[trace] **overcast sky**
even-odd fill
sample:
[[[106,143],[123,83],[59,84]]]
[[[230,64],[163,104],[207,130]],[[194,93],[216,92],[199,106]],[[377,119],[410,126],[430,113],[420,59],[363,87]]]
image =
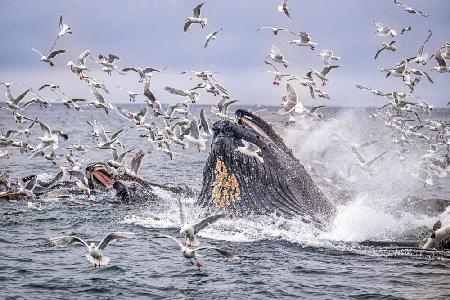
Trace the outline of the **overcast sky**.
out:
[[[201,14],[208,19],[208,25],[203,29],[196,23],[186,33],[182,31],[184,19],[192,14],[192,9],[200,1],[162,1],[138,0],[120,1],[112,0],[94,1],[90,0],[64,1],[1,0],[0,5],[2,16],[0,20],[0,81],[11,81],[36,87],[45,82],[57,83],[72,97],[85,97],[90,95],[86,85],[66,68],[67,61],[75,59],[82,50],[89,49],[93,55],[112,53],[120,55],[119,66],[168,67],[164,74],[156,74],[152,80],[153,89],[162,104],[181,100],[162,89],[167,85],[185,89],[195,86],[195,82],[179,72],[193,70],[217,71],[216,79],[244,104],[257,104],[278,105],[286,87],[282,84],[278,88],[272,85],[272,77],[263,61],[272,45],[278,46],[291,64],[286,71],[291,74],[303,75],[312,67],[320,69],[323,62],[315,55],[324,49],[331,49],[342,58],[338,63],[342,67],[330,72],[328,85],[322,89],[332,96],[331,102],[310,99],[306,88],[294,85],[301,99],[308,105],[320,104],[354,106],[379,105],[383,100],[355,88],[355,82],[388,92],[393,90],[408,91],[399,78],[385,78],[378,66],[391,67],[403,58],[415,56],[429,29],[434,33],[425,51],[431,55],[443,42],[450,41],[450,0],[421,0],[404,2],[429,14],[428,18],[406,13],[391,0],[289,0],[292,20],[277,11],[279,0],[207,0]],[[413,94],[443,107],[449,101],[450,74],[430,73],[435,83],[431,84],[424,78]],[[382,42],[392,39],[374,36],[373,19],[400,31],[403,27],[412,26],[414,30],[396,37],[397,53],[385,52],[375,61],[373,57]],[[73,31],[73,35],[66,35],[58,41],[56,49],[68,49],[67,53],[56,58],[54,69],[43,63],[31,47],[46,51],[50,48],[57,33],[60,13]],[[269,31],[254,31],[261,26],[273,26],[286,27],[293,31],[308,31],[318,46],[314,52],[308,48],[289,45],[287,41],[294,37],[282,31],[277,37]],[[91,75],[107,82],[112,90],[117,84],[136,91],[142,91],[142,85],[138,83],[138,75],[131,73],[125,76],[115,74],[111,77],[100,71],[93,61],[89,61]],[[205,36],[223,26],[225,28],[207,48],[203,48]],[[127,96],[116,89],[106,99],[111,102],[127,102]],[[211,95],[205,95],[199,103],[211,104],[219,100]],[[422,69],[429,71],[436,63],[434,59]]]

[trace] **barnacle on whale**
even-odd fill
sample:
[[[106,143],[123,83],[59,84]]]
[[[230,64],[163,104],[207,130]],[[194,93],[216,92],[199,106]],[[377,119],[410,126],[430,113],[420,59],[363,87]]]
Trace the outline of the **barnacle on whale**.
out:
[[[219,160],[217,160],[215,168],[215,179],[212,184],[212,196],[214,204],[219,208],[223,208],[240,199],[240,191],[239,184],[235,175],[235,174],[228,175],[228,170],[223,162]]]

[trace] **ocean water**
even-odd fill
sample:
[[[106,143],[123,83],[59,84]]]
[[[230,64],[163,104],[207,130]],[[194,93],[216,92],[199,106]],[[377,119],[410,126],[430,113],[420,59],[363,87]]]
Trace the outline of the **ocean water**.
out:
[[[427,145],[420,141],[409,146],[403,161],[399,160],[398,147],[392,141],[392,133],[380,120],[369,120],[370,109],[341,109],[329,108],[324,111],[328,121],[316,122],[299,119],[297,125],[287,130],[280,128],[280,134],[309,171],[317,183],[338,206],[338,214],[326,230],[320,231],[298,220],[271,216],[259,216],[219,221],[200,233],[202,244],[219,246],[234,251],[240,258],[236,260],[226,260],[212,252],[201,256],[202,270],[197,270],[179,254],[176,244],[170,240],[151,238],[157,234],[177,235],[180,223],[176,196],[159,191],[161,202],[154,204],[120,204],[113,201],[113,192],[100,193],[88,200],[79,195],[65,200],[47,199],[34,203],[22,201],[0,203],[0,297],[10,299],[127,299],[131,298],[210,299],[276,298],[335,299],[349,298],[364,299],[449,299],[450,253],[412,249],[362,246],[359,241],[419,240],[438,218],[450,223],[448,213],[430,212],[426,204],[438,200],[450,200],[449,178],[433,178],[433,186],[416,179],[420,156],[426,153]],[[86,121],[99,120],[107,130],[127,129],[120,137],[127,148],[150,149],[150,145],[138,137],[139,133],[124,119],[95,109],[85,109],[82,114],[55,104],[46,110],[30,107],[24,115],[38,116],[53,128],[60,128],[69,134],[69,141],[61,143],[57,153],[62,154],[68,145],[79,142],[93,147]],[[208,153],[191,148],[186,151],[174,147],[175,154],[173,161],[156,149],[145,156],[139,175],[150,181],[174,185],[189,185],[196,194],[202,185],[202,169]],[[63,235],[77,235],[89,241],[99,242],[110,231],[131,231],[137,233],[137,239],[116,241],[103,252],[112,260],[106,267],[93,268],[85,258],[86,250],[80,245],[60,248],[51,244],[47,238]],[[8,171],[12,177],[40,174],[44,177],[56,172],[55,165],[43,159],[30,159],[11,149],[12,158],[0,160],[0,168]],[[372,176],[358,169],[345,181],[338,180],[340,174],[354,163],[355,158],[345,141],[361,143],[370,140],[377,141],[364,152],[368,159],[386,151],[384,157],[374,164]],[[111,158],[108,150],[89,150],[87,154],[78,156],[86,163]],[[15,127],[12,117],[0,110],[0,130]],[[191,220],[195,219],[201,211],[193,206],[195,197],[181,199],[186,204]],[[270,113],[271,108],[247,107],[251,110],[267,109],[259,112],[277,126],[282,120]],[[450,120],[450,109],[433,111],[433,119]],[[35,143],[40,130],[36,127],[29,141]],[[125,105],[131,111],[137,111],[142,104]],[[64,157],[57,157],[56,168],[64,164]],[[197,114],[201,106],[192,106],[192,113]]]

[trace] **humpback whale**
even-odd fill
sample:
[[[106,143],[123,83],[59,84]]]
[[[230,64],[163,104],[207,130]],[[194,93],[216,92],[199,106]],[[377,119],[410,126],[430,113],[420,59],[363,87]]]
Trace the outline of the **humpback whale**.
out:
[[[268,215],[272,214],[290,217],[299,216],[306,221],[312,222],[320,226],[326,225],[333,217],[336,211],[335,205],[329,201],[313,180],[299,160],[293,154],[281,138],[266,121],[252,113],[239,108],[235,113],[236,121],[224,120],[216,122],[213,126],[213,136],[210,152],[203,170],[203,183],[201,191],[196,203],[200,206],[211,210],[224,212],[239,216],[253,214],[258,215]],[[242,141],[250,142],[260,149],[259,156],[263,159],[259,160],[235,150],[242,145]]]

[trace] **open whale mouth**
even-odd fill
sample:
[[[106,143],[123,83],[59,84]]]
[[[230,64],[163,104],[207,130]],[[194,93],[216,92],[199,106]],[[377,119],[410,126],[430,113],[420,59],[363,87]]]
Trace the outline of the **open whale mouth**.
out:
[[[101,189],[108,188],[112,187],[115,182],[115,180],[110,172],[105,165],[98,163],[97,163],[89,165],[86,169],[86,177],[88,180],[89,184],[92,188]]]
[[[255,116],[248,112],[244,110],[237,110],[235,113],[236,121],[238,124],[248,129],[250,129],[263,136],[268,139],[270,139],[263,128],[261,128],[257,119],[255,119]]]

